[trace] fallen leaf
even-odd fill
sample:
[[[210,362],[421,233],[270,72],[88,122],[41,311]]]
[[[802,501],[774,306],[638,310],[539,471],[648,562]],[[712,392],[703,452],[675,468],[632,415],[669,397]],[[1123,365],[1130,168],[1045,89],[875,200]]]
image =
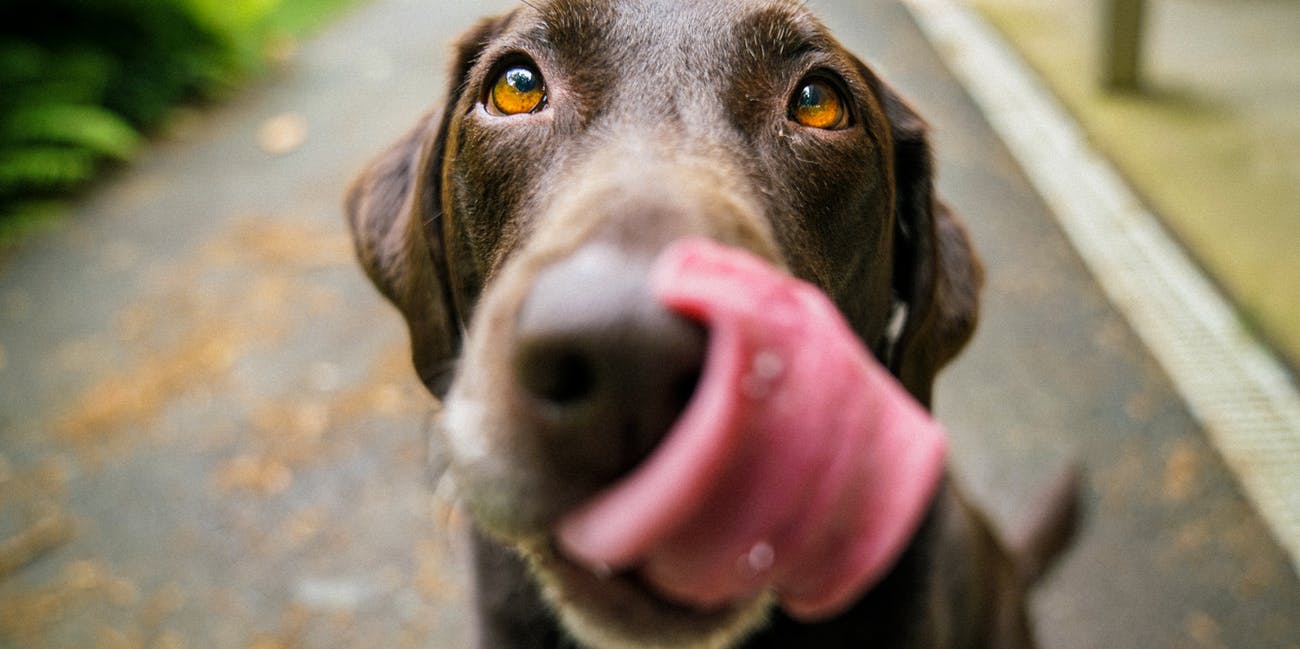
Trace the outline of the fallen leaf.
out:
[[[291,153],[299,148],[306,142],[308,135],[308,125],[304,117],[297,113],[290,112],[278,115],[265,121],[259,130],[257,139],[259,147],[266,152],[275,155],[285,155]]]
[[[282,463],[272,459],[246,455],[233,458],[217,471],[216,481],[218,488],[225,492],[240,490],[250,491],[266,496],[276,495],[286,490],[293,483],[293,471]]]
[[[285,649],[288,645],[278,639],[264,636],[255,639],[247,645],[246,649]]]
[[[1217,621],[1208,614],[1201,611],[1194,611],[1186,616],[1184,623],[1185,628],[1188,634],[1200,647],[1220,647],[1219,639],[1220,627]]]
[[[1170,502],[1185,502],[1194,492],[1198,475],[1198,459],[1195,448],[1186,442],[1180,442],[1167,457],[1163,480],[1163,497]]]
[[[43,517],[16,534],[0,542],[0,579],[34,561],[49,552],[71,540],[74,531],[71,519],[62,513],[53,513]]]

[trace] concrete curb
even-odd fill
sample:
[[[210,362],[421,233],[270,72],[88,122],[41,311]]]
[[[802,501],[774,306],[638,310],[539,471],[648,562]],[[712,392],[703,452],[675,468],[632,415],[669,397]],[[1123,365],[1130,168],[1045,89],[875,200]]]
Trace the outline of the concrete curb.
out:
[[[1168,234],[1104,157],[1094,150],[1074,120],[1001,37],[969,8],[952,0],[902,0],[916,21],[997,131],[1105,292],[1151,351],[1236,476],[1300,576],[1300,395],[1280,362],[1245,331],[1232,308]]]

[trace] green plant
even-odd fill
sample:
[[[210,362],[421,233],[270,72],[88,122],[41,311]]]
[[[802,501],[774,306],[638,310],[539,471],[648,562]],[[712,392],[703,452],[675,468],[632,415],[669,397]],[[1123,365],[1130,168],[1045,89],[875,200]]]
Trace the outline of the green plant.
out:
[[[279,0],[48,0],[0,3],[0,225],[30,222],[32,213],[49,214],[51,202],[86,184],[105,165],[131,159],[149,128],[155,127],[177,102],[219,94],[260,61],[258,49],[265,34],[260,25]]]
[[[131,160],[152,128],[156,128],[174,106],[184,101],[213,98],[233,88],[238,79],[261,65],[271,44],[282,47],[357,0],[0,0],[0,248],[55,218],[62,200],[98,175],[105,166]]]

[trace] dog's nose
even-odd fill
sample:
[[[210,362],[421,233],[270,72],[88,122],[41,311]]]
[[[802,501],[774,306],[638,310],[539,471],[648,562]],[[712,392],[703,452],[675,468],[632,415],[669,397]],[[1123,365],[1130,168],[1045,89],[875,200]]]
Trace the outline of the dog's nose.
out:
[[[515,337],[515,378],[522,392],[523,413],[542,438],[540,446],[555,470],[564,472],[565,477],[596,488],[609,483],[641,462],[677,420],[694,392],[706,350],[706,334],[702,326],[666,310],[651,297],[646,279],[650,261],[630,260],[612,246],[590,246],[542,270],[521,306]]]

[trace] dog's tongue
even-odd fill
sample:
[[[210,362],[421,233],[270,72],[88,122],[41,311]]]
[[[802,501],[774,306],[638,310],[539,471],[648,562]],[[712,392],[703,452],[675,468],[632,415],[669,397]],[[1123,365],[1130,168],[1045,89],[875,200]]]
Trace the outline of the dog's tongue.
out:
[[[824,294],[746,253],[700,239],[675,243],[656,261],[651,280],[656,297],[671,309],[707,325],[710,347],[697,391],[686,411],[653,454],[634,472],[564,518],[557,531],[561,548],[573,559],[598,571],[633,570],[667,598],[706,609],[744,601],[771,589],[788,612],[805,620],[838,614],[886,573],[915,531],[940,480],[946,445],[944,432],[865,349]]]

